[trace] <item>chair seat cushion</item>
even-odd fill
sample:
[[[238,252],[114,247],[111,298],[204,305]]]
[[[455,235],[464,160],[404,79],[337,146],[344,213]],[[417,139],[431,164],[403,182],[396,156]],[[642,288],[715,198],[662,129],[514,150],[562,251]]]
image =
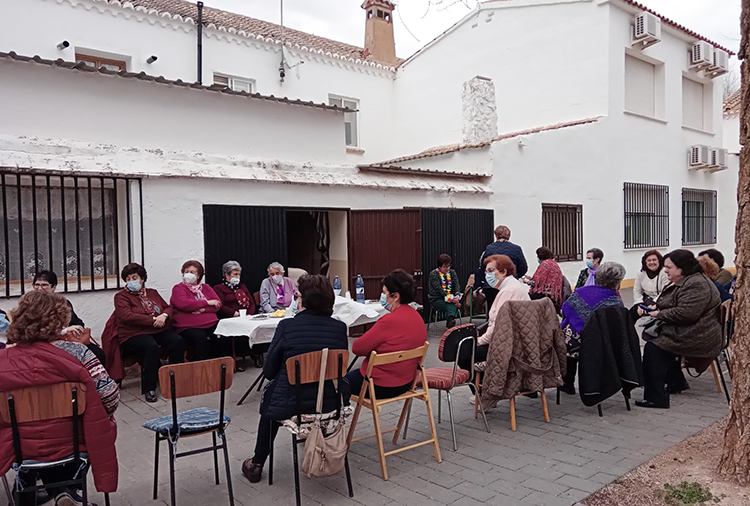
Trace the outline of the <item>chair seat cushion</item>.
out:
[[[21,464],[13,463],[12,468],[17,472],[27,470],[37,470],[50,468],[65,465],[74,462],[74,455],[70,455],[54,461],[23,460]],[[82,452],[78,454],[82,465],[87,466],[89,461],[88,453]]]
[[[177,413],[177,422],[179,430],[181,434],[200,432],[214,429],[219,427],[219,411],[212,409],[203,407],[193,409],[183,412]],[[143,423],[142,426],[147,429],[162,434],[167,434],[173,425],[173,419],[172,414],[165,416],[149,420]],[[231,420],[229,416],[224,415],[224,426],[228,425]]]
[[[428,383],[428,388],[434,389],[445,390],[450,389],[453,373],[453,368],[443,367],[431,368],[425,371]],[[458,368],[456,372],[456,385],[468,382],[470,378],[470,372],[460,368]],[[418,376],[417,386],[421,386],[421,378]]]
[[[340,420],[336,420],[336,411],[320,414],[303,414],[301,417],[301,424],[297,426],[297,416],[278,422],[291,433],[296,435],[299,441],[306,439],[316,419],[320,420],[324,436],[328,436],[334,432],[339,423],[346,423],[346,420],[354,413],[354,409],[352,405],[347,405],[341,408]]]

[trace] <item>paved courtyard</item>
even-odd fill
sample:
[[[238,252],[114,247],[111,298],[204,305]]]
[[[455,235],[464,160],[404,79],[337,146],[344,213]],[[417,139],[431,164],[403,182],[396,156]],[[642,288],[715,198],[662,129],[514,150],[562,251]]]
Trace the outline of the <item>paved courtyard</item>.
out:
[[[435,462],[430,445],[387,458],[390,480],[382,481],[374,438],[352,444],[350,455],[355,497],[348,498],[344,475],[323,479],[300,479],[304,505],[394,505],[449,504],[456,506],[487,504],[510,506],[570,506],[674,444],[701,430],[727,413],[725,397],[717,392],[710,372],[697,379],[690,379],[691,390],[673,397],[671,410],[649,410],[635,407],[628,413],[621,397],[616,396],[604,403],[604,418],[597,417],[596,408],[585,408],[577,397],[562,395],[561,405],[555,405],[553,389],[547,392],[551,422],[544,423],[540,399],[517,399],[518,432],[510,431],[508,401],[487,413],[492,433],[486,433],[481,420],[474,420],[468,388],[455,393],[454,400],[459,450],[453,452],[446,403],[443,397],[443,421],[438,427],[443,463]],[[170,504],[166,445],[162,444],[158,502],[151,499],[154,450],[153,434],[140,427],[144,420],[170,413],[169,404],[163,400],[151,405],[142,401],[137,380],[126,381],[117,415],[119,431],[117,445],[120,467],[120,488],[113,498],[113,504]],[[227,396],[227,412],[233,419],[228,431],[235,498],[238,505],[265,504],[294,505],[294,489],[290,437],[282,430],[277,437],[274,486],[268,486],[265,471],[263,482],[252,485],[241,474],[241,462],[252,455],[257,430],[259,393],[253,392],[242,407],[235,404],[259,372],[251,367],[239,374]],[[177,463],[177,503],[206,506],[228,504],[223,466],[221,470],[222,485],[214,485],[211,453],[180,459]],[[414,410],[406,444],[429,434],[423,404],[417,403]],[[437,348],[444,325],[433,325],[429,339],[431,345],[428,366],[438,365]],[[182,409],[204,405],[218,407],[218,396],[185,400],[177,405]],[[381,415],[386,429],[395,426],[400,407],[392,406]],[[191,449],[210,442],[210,437],[181,439],[179,449]],[[360,436],[373,431],[370,413],[364,410],[357,431]],[[437,411],[437,392],[433,392],[433,407]],[[641,389],[634,392],[634,398],[640,398]]]

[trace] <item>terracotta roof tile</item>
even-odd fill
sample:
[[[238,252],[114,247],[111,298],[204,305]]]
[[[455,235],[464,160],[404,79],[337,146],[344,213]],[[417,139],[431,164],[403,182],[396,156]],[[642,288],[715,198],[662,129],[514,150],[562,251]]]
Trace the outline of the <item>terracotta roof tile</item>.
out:
[[[257,93],[250,93],[242,91],[235,91],[220,85],[212,85],[208,86],[197,83],[192,83],[179,80],[169,80],[161,76],[148,75],[144,72],[136,73],[110,70],[103,68],[95,69],[83,63],[68,62],[61,59],[53,60],[44,59],[37,55],[33,57],[19,55],[12,51],[8,53],[0,52],[0,60],[4,59],[38,64],[83,72],[96,73],[153,82],[181,87],[186,87],[225,94],[245,96],[249,98],[329,110],[348,111],[352,112],[351,109],[321,103],[317,103],[284,97],[276,97],[272,95],[264,95]]]
[[[251,36],[260,37],[277,41],[281,40],[281,26],[276,24],[243,15],[214,8],[205,5],[203,9],[203,22],[205,27],[213,24],[216,28],[232,29],[242,31]],[[366,54],[363,48],[286,27],[284,27],[284,35],[285,43],[295,45],[315,51],[319,51],[355,60],[376,63],[370,56]],[[150,10],[155,10],[160,15],[167,14],[191,19],[197,24],[197,7],[195,3],[183,0],[96,0],[112,4],[120,4],[124,6],[130,3],[136,8],[140,7]],[[386,67],[391,67],[391,64],[382,63]]]
[[[732,115],[739,114],[741,105],[741,88],[732,93],[727,99],[724,100],[723,107],[723,111],[725,115]]]

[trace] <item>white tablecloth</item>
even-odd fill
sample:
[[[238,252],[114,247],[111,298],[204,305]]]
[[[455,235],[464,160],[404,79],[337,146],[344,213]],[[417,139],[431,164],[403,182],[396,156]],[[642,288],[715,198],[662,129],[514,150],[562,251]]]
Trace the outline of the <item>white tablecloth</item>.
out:
[[[268,343],[272,341],[277,326],[283,318],[259,318],[251,316],[221,319],[214,333],[218,336],[228,337],[233,336],[248,336],[250,345]],[[388,312],[376,301],[364,304],[342,297],[335,298],[333,317],[345,323],[348,327],[352,327],[376,322],[382,316]],[[291,310],[287,308],[287,314],[291,315]]]

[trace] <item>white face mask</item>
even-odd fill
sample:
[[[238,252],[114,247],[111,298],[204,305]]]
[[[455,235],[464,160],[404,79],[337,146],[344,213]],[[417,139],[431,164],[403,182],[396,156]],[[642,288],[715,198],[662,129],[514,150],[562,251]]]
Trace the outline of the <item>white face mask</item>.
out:
[[[279,274],[272,276],[272,281],[278,285],[280,285],[283,281],[283,276]]]
[[[236,286],[240,284],[240,278],[236,277],[231,277],[233,278],[230,278],[229,282],[232,286]]]
[[[192,273],[187,272],[185,273],[184,273],[182,277],[184,282],[191,285],[196,283],[197,279],[196,275]]]

